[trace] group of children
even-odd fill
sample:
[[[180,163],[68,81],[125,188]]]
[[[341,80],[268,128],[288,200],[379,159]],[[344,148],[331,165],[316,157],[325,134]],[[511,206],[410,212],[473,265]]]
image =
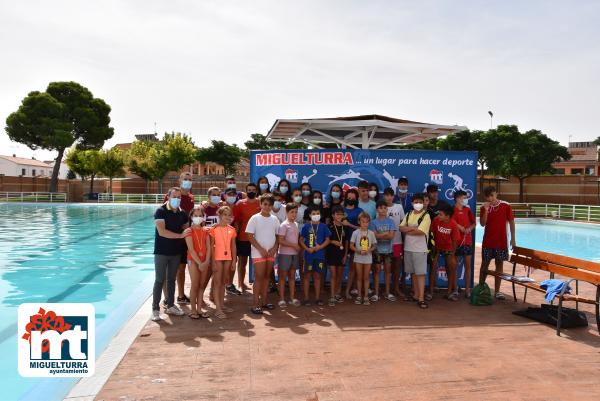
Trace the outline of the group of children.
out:
[[[239,280],[241,259],[250,255],[254,269],[253,302],[251,313],[262,314],[263,310],[276,308],[268,300],[269,288],[275,284],[273,270],[277,267],[279,307],[310,305],[310,283],[314,284],[315,304],[324,306],[325,279],[329,270],[329,290],[328,305],[332,306],[350,299],[356,304],[369,305],[382,299],[394,302],[399,295],[425,309],[433,296],[440,254],[444,257],[448,283],[447,300],[458,301],[457,273],[457,256],[462,256],[466,266],[470,266],[473,249],[471,232],[475,225],[475,218],[468,206],[467,194],[462,191],[455,192],[455,205],[437,199],[438,187],[429,185],[427,193],[407,194],[408,180],[400,178],[398,194],[391,188],[385,188],[381,200],[377,188],[365,181],[344,193],[341,187],[333,185],[329,194],[330,204],[324,205],[322,193],[305,186],[291,190],[287,182],[281,183],[272,193],[265,179],[257,184],[248,184],[242,197],[234,188],[228,188],[223,195],[217,187],[209,189],[207,202],[193,207],[189,214],[189,229],[184,229],[181,235],[185,240],[191,285],[189,301],[193,320],[208,316],[203,296],[211,278],[210,300],[215,304],[215,318],[226,318],[231,309],[225,305],[225,290],[231,294],[242,293],[232,285],[237,263]],[[303,301],[299,299],[296,289],[296,271],[303,286]],[[406,273],[411,275],[411,293],[402,292]],[[343,276],[348,261],[350,269],[345,292],[342,293]],[[469,296],[470,268],[465,268],[466,295]],[[425,294],[425,282],[428,271],[430,276],[429,292]],[[383,296],[379,295],[381,270],[383,273]],[[243,275],[239,285],[243,290]],[[286,286],[290,294],[286,299]]]

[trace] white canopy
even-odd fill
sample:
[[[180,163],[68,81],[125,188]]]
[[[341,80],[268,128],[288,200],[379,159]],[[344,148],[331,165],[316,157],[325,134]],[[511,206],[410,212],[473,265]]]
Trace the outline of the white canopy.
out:
[[[466,130],[466,126],[431,124],[393,118],[380,115],[364,115],[356,116],[315,119],[277,119],[267,135],[267,140],[282,142],[304,142],[319,149],[318,143],[330,143],[337,144],[339,148],[372,149],[378,149],[393,145],[410,144],[441,136],[452,134]]]

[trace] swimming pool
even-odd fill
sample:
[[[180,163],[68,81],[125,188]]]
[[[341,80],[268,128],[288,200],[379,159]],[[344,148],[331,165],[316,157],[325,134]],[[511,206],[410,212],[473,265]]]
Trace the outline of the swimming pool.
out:
[[[17,370],[17,311],[19,304],[26,302],[86,302],[94,304],[96,315],[96,352],[97,358],[110,340],[150,294],[154,277],[153,250],[153,205],[81,205],[0,204],[0,317],[0,354],[3,362],[0,366],[1,399],[11,400],[20,399],[45,400],[62,399],[76,381],[75,379],[41,379],[20,377]]]
[[[545,251],[592,261],[600,262],[600,225],[550,220],[548,219],[516,219],[516,233],[517,245],[524,247]],[[481,243],[483,238],[483,228],[478,226],[476,236],[476,242]]]

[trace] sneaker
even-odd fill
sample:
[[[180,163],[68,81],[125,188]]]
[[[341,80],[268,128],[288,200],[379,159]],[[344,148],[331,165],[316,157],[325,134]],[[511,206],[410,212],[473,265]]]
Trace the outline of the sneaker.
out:
[[[506,298],[504,294],[500,292],[499,292],[495,294],[495,298],[498,300],[505,300]]]
[[[285,300],[281,300],[278,302],[278,306],[281,308],[283,308],[287,307],[287,304]]]
[[[388,301],[395,302],[397,299],[394,295],[390,293],[389,295],[388,293],[385,297]]]
[[[371,289],[368,290],[368,294],[370,297],[373,293],[374,294],[375,291]]]
[[[367,297],[365,297],[363,303],[363,305],[367,306],[371,304],[369,298]]]
[[[236,285],[232,285],[231,291],[236,295],[242,295],[242,291],[238,290],[235,286]]]
[[[316,304],[319,306],[324,306],[324,302],[320,299],[318,299],[317,301],[316,299]]]
[[[311,304],[309,300],[306,300],[302,302],[302,305],[305,306],[310,306]]]
[[[184,313],[178,306],[174,305],[172,306],[166,310],[166,313],[170,315],[182,316]]]
[[[335,297],[331,297],[330,299],[329,297],[328,305],[330,306],[334,306],[336,305],[336,301]]]
[[[153,310],[152,313],[151,320],[156,322],[162,320],[161,316],[160,315],[160,311],[158,310]]]
[[[336,295],[335,297],[335,301],[338,303],[342,303],[344,302],[344,298],[340,295]]]
[[[471,297],[472,290],[470,289],[469,289],[465,291],[465,298],[470,299]]]
[[[239,295],[237,290],[234,285],[229,285],[225,287],[226,291],[229,295]]]
[[[177,299],[177,303],[182,304],[190,304],[190,300],[187,296],[183,295],[185,296],[179,297]]]
[[[370,297],[370,301],[373,302],[378,302],[379,298],[379,296],[377,295],[373,295]]]
[[[302,304],[301,303],[298,299],[293,299],[291,302],[292,305],[296,307],[298,307]]]
[[[361,297],[356,297],[356,300],[355,298],[354,302],[356,305],[361,305],[362,303],[362,301]]]
[[[350,295],[355,296],[359,295],[358,294],[358,290],[356,289],[354,289],[350,291]]]

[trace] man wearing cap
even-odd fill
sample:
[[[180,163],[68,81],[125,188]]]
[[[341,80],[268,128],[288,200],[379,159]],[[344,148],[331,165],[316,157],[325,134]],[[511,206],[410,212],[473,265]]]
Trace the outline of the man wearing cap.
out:
[[[401,204],[405,213],[408,213],[408,211],[412,210],[412,198],[413,194],[408,192],[408,178],[405,176],[403,176],[398,179],[398,193],[395,195],[394,202],[395,203]]]

